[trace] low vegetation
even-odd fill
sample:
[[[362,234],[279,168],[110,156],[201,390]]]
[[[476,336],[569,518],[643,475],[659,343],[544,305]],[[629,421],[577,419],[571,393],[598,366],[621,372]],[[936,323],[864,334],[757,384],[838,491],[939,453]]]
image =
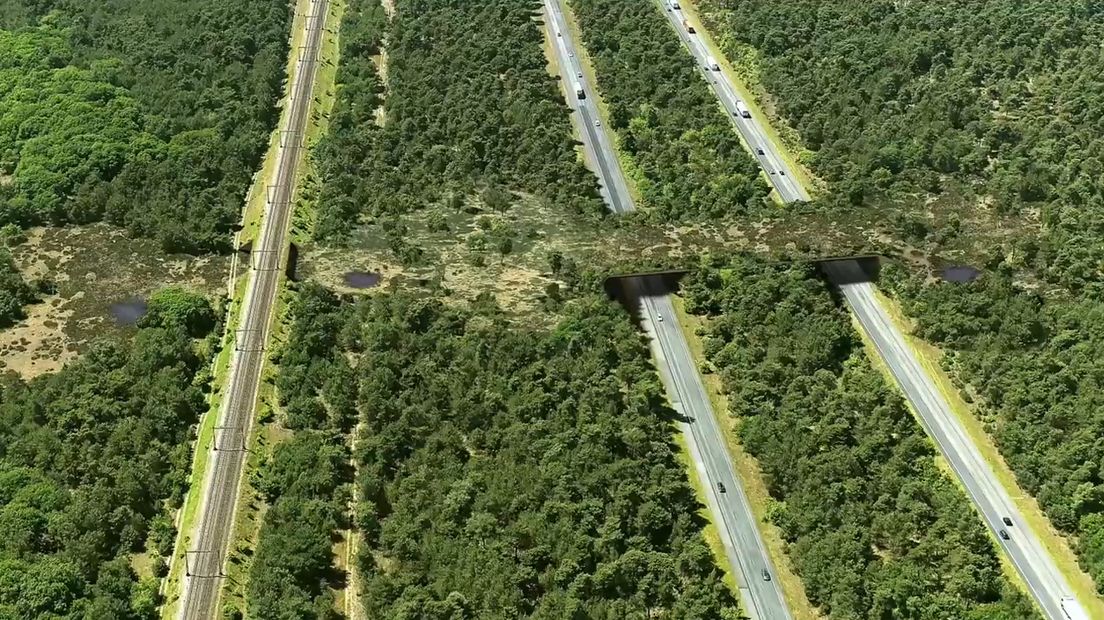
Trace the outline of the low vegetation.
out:
[[[934,449],[903,401],[870,364],[844,310],[835,304],[826,285],[811,266],[774,266],[747,258],[704,263],[684,284],[688,310],[710,318],[705,353],[720,374],[742,443],[757,459],[775,501],[769,509],[771,521],[780,527],[811,602],[821,608],[827,618],[964,619],[1019,619],[1036,617],[1030,602],[1004,579],[995,547],[961,491],[936,465]]]

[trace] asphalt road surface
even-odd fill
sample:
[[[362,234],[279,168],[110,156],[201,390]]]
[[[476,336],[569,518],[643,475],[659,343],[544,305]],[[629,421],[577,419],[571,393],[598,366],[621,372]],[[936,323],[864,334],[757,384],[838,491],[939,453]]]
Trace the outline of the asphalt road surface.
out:
[[[763,129],[754,118],[746,118],[739,114],[737,102],[742,102],[735,89],[723,72],[714,70],[706,64],[710,55],[700,38],[702,33],[690,33],[684,22],[685,16],[681,10],[673,8],[670,0],[656,0],[672,25],[693,56],[700,70],[730,118],[775,188],[783,202],[806,201],[810,198],[802,185],[798,182]]]
[[[1069,586],[1035,535],[1031,532],[1005,490],[999,483],[935,386],[873,296],[873,285],[868,282],[855,282],[840,286],[865,331],[874,339],[880,353],[908,398],[920,415],[923,424],[949,462],[999,543],[1024,579],[1033,597],[1049,619],[1066,620],[1067,616],[1058,605],[1061,598],[1072,596]],[[808,200],[808,196],[755,119],[741,117],[736,104],[740,99],[725,74],[712,68],[709,62],[710,54],[701,39],[702,33],[690,33],[682,11],[673,7],[670,0],[656,0],[686,46],[694,57],[700,70],[784,201]],[[834,264],[829,270],[829,274],[848,282],[858,276],[858,265],[852,261]],[[1001,529],[1008,533],[1009,541],[999,537]],[[1006,516],[1014,523],[1011,527],[1003,523]]]
[[[1067,620],[1059,602],[1062,597],[1073,596],[1069,585],[1024,519],[1004,487],[1000,484],[941,393],[876,298],[873,285],[868,281],[855,261],[839,261],[825,264],[824,269],[829,278],[838,284],[848,303],[920,419],[924,427],[950,465],[996,540],[1022,577],[1035,601],[1049,620]],[[1010,538],[1005,541],[998,533],[1003,530]],[[1005,517],[1012,521],[1011,527],[1004,522]]]
[[[288,108],[282,118],[280,144],[277,156],[275,184],[267,188],[265,212],[260,233],[251,254],[251,271],[237,331],[227,387],[221,407],[199,508],[200,518],[191,538],[186,559],[186,573],[177,617],[187,620],[209,620],[217,617],[217,605],[246,454],[243,450],[252,420],[265,353],[264,349],[270,325],[286,248],[291,199],[312,97],[312,90],[328,4],[327,0],[311,0],[305,25],[306,31],[305,47],[300,53]]]
[[[696,366],[680,328],[669,296],[649,288],[648,280],[633,278],[625,283],[640,299],[641,320],[647,333],[672,405],[687,421],[681,424],[696,468],[706,488],[708,508],[721,536],[727,558],[739,585],[745,609],[754,620],[787,620],[791,618],[742,486],[735,474],[724,440]],[[568,102],[576,112],[587,157],[599,177],[603,195],[612,211],[622,213],[632,211],[634,207],[615,153],[594,106],[594,90],[582,72],[577,50],[563,15],[562,0],[545,0],[550,36],[553,40],[567,91]],[[575,94],[576,84],[585,91],[582,99]],[[764,570],[771,578],[770,582],[763,578]]]

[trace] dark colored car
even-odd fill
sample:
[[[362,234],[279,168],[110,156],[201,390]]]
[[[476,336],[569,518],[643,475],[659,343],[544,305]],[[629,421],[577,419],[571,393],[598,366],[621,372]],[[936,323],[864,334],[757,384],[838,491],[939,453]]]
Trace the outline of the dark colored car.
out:
[[[1003,516],[1003,521],[1006,526],[1013,526],[1013,523],[1010,517],[1005,516],[1004,518]]]
[[[726,493],[726,489],[725,485],[721,482],[717,482],[717,487],[720,493]]]
[[[1010,540],[1010,537],[1006,530],[1002,529],[999,532],[1000,538],[1004,540]]]
[[[764,581],[771,581],[771,576],[768,570],[766,569],[762,569],[761,573]]]

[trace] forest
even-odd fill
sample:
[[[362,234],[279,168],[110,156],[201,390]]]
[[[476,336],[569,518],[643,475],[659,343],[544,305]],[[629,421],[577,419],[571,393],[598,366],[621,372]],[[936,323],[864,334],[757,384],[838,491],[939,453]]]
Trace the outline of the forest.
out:
[[[604,214],[595,180],[576,155],[569,118],[556,81],[546,71],[547,62],[540,47],[541,32],[532,3],[509,0],[452,0],[441,2],[398,0],[395,22],[389,26],[381,8],[370,2],[352,3],[354,36],[343,40],[336,102],[331,129],[315,155],[323,182],[315,237],[338,240],[359,222],[389,221],[441,200],[462,206],[464,197],[489,187],[499,192],[526,192],[574,213],[596,215]],[[372,122],[382,90],[370,57],[387,37],[388,81],[381,126]]]
[[[36,300],[37,296],[35,291],[24,279],[7,248],[2,244],[4,240],[0,239],[0,329],[11,325],[25,316],[23,307]]]
[[[743,63],[750,55],[784,119],[798,129],[806,146],[815,152],[811,167],[833,185],[833,208],[860,205],[882,213],[900,237],[932,241],[976,233],[981,217],[991,212],[1012,218],[1011,237],[973,251],[1076,292],[1100,284],[1104,247],[1098,241],[1104,232],[1104,104],[1103,50],[1104,18],[1077,0],[961,3],[844,1],[827,4],[809,0],[781,3],[765,0],[702,0],[705,15],[726,41],[726,52]],[[938,199],[953,215],[935,220],[924,209],[925,201]]]
[[[198,253],[229,250],[231,228],[239,221],[246,190],[278,116],[291,14],[290,5],[262,0],[108,0],[93,2],[66,0],[5,0],[0,39],[0,225],[79,224],[103,220],[128,229],[132,235],[157,239],[166,251]]]
[[[889,230],[932,253],[956,252],[986,272],[978,281],[954,284],[889,269],[885,283],[917,322],[920,335],[946,349],[945,364],[972,400],[1023,487],[1034,494],[1056,527],[1071,535],[1083,565],[1104,592],[1104,429],[1101,425],[1098,330],[1104,311],[1104,130],[1104,48],[1104,15],[1077,0],[961,3],[840,2],[836,3],[702,0],[707,18],[724,35],[726,53],[746,63],[750,58],[784,118],[797,128],[814,155],[812,167],[835,187],[829,207],[842,214],[855,207],[876,210]],[[994,214],[1001,218],[998,230],[989,230]]]
[[[646,206],[663,220],[732,218],[759,213],[770,188],[762,178],[760,168],[743,147],[736,132],[701,75],[692,56],[684,48],[676,32],[666,22],[656,2],[635,0],[571,0],[570,4],[579,21],[584,45],[594,61],[599,87],[609,108],[611,126],[619,136],[620,148],[633,163],[630,172]]]
[[[770,520],[780,527],[809,599],[831,619],[931,619],[1019,620],[1036,616],[1031,603],[1002,576],[998,555],[979,518],[959,488],[936,466],[934,448],[893,387],[870,364],[857,334],[812,265],[779,266],[743,256],[729,260],[707,259],[682,284],[689,311],[707,316],[706,355],[719,372],[742,445],[757,459],[774,500],[769,508]]]
[[[963,386],[968,399],[975,401],[995,441],[1023,488],[1036,497],[1054,525],[1064,532],[1076,535],[1074,547],[1084,567],[1101,590],[1104,579],[1104,471],[1101,467],[1104,440],[1100,411],[1104,411],[1104,388],[1099,370],[1104,349],[1104,306],[1099,299],[1084,297],[1054,302],[1033,291],[1024,290],[1007,274],[993,273],[968,286],[956,283],[925,284],[921,278],[891,269],[884,280],[910,316],[916,317],[918,335],[953,352],[945,362]]]
[[[467,310],[448,306],[435,299],[396,293],[343,301],[317,285],[306,284],[296,294],[292,335],[280,358],[280,392],[288,424],[299,428],[291,441],[280,445],[260,475],[261,487],[275,501],[266,516],[250,583],[252,617],[323,618],[332,600],[325,587],[335,582],[329,541],[347,517],[341,485],[347,479],[345,445],[336,441],[358,418],[354,522],[363,537],[357,563],[366,615],[375,618],[619,618],[664,615],[679,618],[739,618],[738,607],[702,537],[697,501],[671,444],[672,416],[643,341],[620,307],[596,294],[571,301],[567,319],[553,329],[540,330],[509,323],[492,299],[483,299]],[[344,413],[352,403],[356,419]]]
[[[270,508],[265,512],[249,577],[246,606],[246,618],[294,618],[298,620],[321,620],[336,617],[334,597],[329,589],[344,582],[333,563],[332,541],[340,529],[349,526],[348,501],[352,476],[347,436],[356,420],[356,381],[337,341],[349,320],[350,305],[345,305],[330,291],[309,283],[294,295],[290,311],[292,320],[288,339],[274,360],[278,369],[276,382],[281,411],[280,424],[294,432],[290,439],[278,444],[256,470],[254,484]]]
[[[207,407],[205,396],[207,369],[217,328],[214,310],[205,298],[179,290],[165,290],[151,298],[150,310],[133,339],[102,341],[59,372],[24,382],[11,373],[0,376],[0,617],[17,619],[82,618],[153,619],[160,603],[157,577],[163,576],[175,534],[169,514],[183,499],[191,457],[191,427]],[[152,575],[138,576],[131,559],[142,553],[151,563]]]

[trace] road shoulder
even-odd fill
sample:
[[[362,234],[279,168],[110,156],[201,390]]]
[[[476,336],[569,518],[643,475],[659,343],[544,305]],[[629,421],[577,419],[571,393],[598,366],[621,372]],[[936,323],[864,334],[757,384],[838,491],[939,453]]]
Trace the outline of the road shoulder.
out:
[[[941,363],[945,353],[937,347],[914,335],[914,324],[896,301],[875,287],[875,297],[894,325],[901,333],[923,369],[929,376],[949,405],[951,410],[1001,485],[1012,499],[1021,515],[1074,591],[1073,593],[1094,618],[1104,618],[1104,600],[1099,599],[1093,579],[1081,569],[1069,540],[1052,525],[1035,498],[1020,487],[1016,478],[978,416],[974,407],[967,403]],[[1005,568],[1015,573],[1016,583],[1022,585],[1022,580],[1010,565]],[[1003,553],[1001,563],[1008,563]],[[865,344],[867,336],[863,334]]]
[[[824,184],[802,163],[802,158],[813,154],[805,149],[801,156],[795,156],[791,144],[798,149],[800,142],[796,130],[785,126],[794,139],[788,141],[782,138],[775,125],[784,122],[775,115],[768,115],[765,111],[760,99],[736,70],[722,48],[712,36],[710,30],[701,18],[701,12],[696,1],[684,0],[680,4],[680,9],[685,19],[693,25],[702,43],[714,58],[740,98],[745,102],[754,119],[774,146],[776,151],[801,185],[814,196],[822,190]]]
[[[736,429],[739,422],[729,414],[728,404],[721,385],[719,376],[714,373],[699,372],[707,392],[718,423],[724,432],[724,442],[732,461],[735,473],[739,477],[750,504],[757,528],[775,567],[776,578],[780,583],[794,620],[820,620],[824,618],[808,599],[802,582],[786,551],[786,543],[779,528],[768,522],[767,515],[770,505],[775,501],[771,497],[764,481],[756,459],[746,452],[736,437]],[[672,294],[672,302],[675,308],[679,323],[696,365],[700,369],[707,365],[701,337],[698,330],[705,327],[705,319],[686,313],[683,298]],[[708,541],[720,560],[724,560],[724,553],[717,538],[718,547],[713,548],[714,541]],[[704,492],[699,486],[694,485],[699,501],[705,504]],[[693,470],[692,466],[688,464],[688,470]]]

